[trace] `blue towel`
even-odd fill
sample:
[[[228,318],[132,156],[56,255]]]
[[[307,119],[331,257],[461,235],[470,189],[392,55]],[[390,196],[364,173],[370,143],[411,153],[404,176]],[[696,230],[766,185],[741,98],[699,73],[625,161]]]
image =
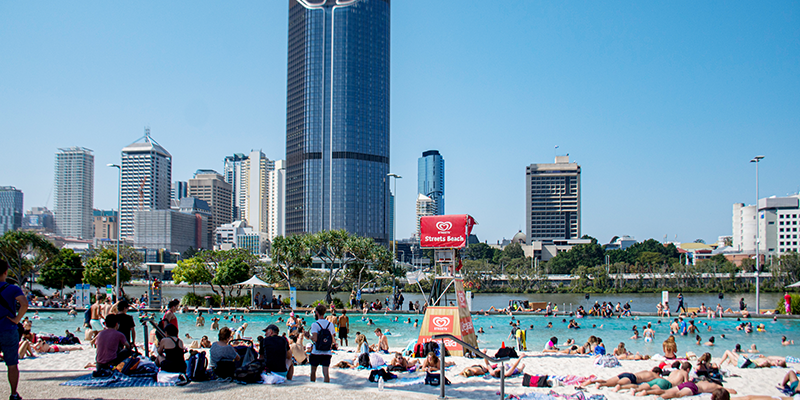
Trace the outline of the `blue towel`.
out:
[[[800,363],[800,358],[795,357],[791,356],[787,356],[786,355],[785,360],[787,363]]]
[[[160,383],[151,377],[132,377],[124,375],[115,371],[111,377],[103,378],[94,378],[91,374],[85,375],[63,383],[60,385],[67,386],[96,387],[158,387],[175,386],[175,383]]]
[[[392,383],[386,385],[397,386],[407,386],[419,384],[424,384],[425,380],[425,376],[419,376],[417,377],[400,377],[395,380],[389,381]]]

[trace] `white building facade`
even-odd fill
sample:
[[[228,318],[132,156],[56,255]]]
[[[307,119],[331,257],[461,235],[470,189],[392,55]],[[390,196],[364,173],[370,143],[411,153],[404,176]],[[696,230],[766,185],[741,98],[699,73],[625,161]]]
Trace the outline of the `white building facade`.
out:
[[[80,147],[71,147],[69,148],[59,148],[55,157],[54,208],[55,230],[57,235],[65,237],[71,237],[83,239],[93,239],[93,210],[94,156],[92,150]]]
[[[121,222],[121,238],[134,239],[134,212],[138,210],[170,210],[171,184],[171,154],[150,137],[150,130],[146,127],[145,134],[140,140],[122,149],[122,187],[120,224]]]
[[[275,160],[273,170],[269,172],[268,181],[268,216],[267,237],[270,242],[276,237],[285,235],[285,200],[286,194],[285,190],[286,178],[285,160]]]
[[[270,182],[269,184],[270,173],[275,167],[275,162],[269,159],[260,151],[254,151],[249,154],[248,159],[243,161],[242,166],[242,183],[245,194],[245,202],[243,218],[255,231],[267,233],[269,220],[269,194]]]
[[[733,205],[733,248],[744,253],[754,253],[758,235],[759,253],[769,255],[781,255],[791,252],[800,252],[800,231],[800,194],[784,197],[772,197],[759,199],[757,215],[755,205],[744,206],[741,202]]]

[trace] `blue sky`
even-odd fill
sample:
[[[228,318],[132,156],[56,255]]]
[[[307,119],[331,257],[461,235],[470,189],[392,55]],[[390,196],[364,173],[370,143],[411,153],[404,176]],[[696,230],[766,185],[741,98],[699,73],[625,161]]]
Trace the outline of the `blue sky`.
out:
[[[766,155],[761,167],[761,196],[795,194],[800,188],[800,2],[608,2],[395,0],[392,5],[391,98],[392,171],[405,177],[398,181],[398,237],[413,233],[417,159],[425,149],[439,149],[446,161],[446,206],[448,213],[470,213],[479,223],[474,232],[490,243],[525,229],[524,168],[531,163],[552,161],[556,145],[582,166],[582,231],[605,242],[615,235],[688,241],[700,238],[711,242],[730,233],[733,202],[755,202],[755,168],[747,161],[755,155]],[[173,179],[188,180],[197,168],[221,169],[224,155],[261,148],[271,159],[284,159],[288,1],[15,2],[0,0],[0,131],[2,135],[0,185],[13,185],[25,192],[25,208],[52,204],[54,154],[59,147],[84,146],[95,151],[95,208],[116,207],[117,174],[105,164],[119,161],[120,149],[143,135],[143,126],[150,125],[153,137],[173,154]]]

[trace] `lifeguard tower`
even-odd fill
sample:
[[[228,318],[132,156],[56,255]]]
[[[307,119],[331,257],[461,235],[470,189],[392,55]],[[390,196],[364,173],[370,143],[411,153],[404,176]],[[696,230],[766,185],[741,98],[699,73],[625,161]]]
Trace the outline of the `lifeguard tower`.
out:
[[[430,216],[420,218],[420,247],[434,249],[436,263],[434,269],[435,276],[417,343],[424,343],[430,341],[432,336],[442,334],[450,334],[477,348],[477,340],[471,318],[462,278],[460,274],[461,266],[459,250],[466,246],[467,238],[476,222],[470,215],[460,215]],[[454,341],[448,339],[443,342],[451,355],[461,356],[464,352],[463,347]],[[449,292],[454,297],[447,297]]]

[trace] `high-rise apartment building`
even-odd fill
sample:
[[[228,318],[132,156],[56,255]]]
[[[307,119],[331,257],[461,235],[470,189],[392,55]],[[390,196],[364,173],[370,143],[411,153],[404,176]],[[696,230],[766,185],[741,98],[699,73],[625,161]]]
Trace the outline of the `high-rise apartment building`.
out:
[[[273,170],[269,172],[268,181],[268,216],[267,237],[270,242],[276,237],[285,235],[285,204],[286,190],[285,192],[286,177],[285,160],[275,160]]]
[[[319,1],[289,0],[288,53],[286,171],[286,234],[292,234],[341,229],[360,236],[370,237],[381,243],[387,243],[388,220],[387,214],[390,143],[390,0]]]
[[[230,223],[232,215],[231,208],[232,194],[231,185],[224,180],[223,176],[214,171],[206,170],[198,170],[193,179],[188,180],[188,187],[189,197],[193,197],[206,202],[211,210],[211,217],[208,224],[208,243],[213,243],[214,230],[219,226],[223,224]]]
[[[416,226],[415,239],[419,240],[420,236],[420,218],[426,216],[431,216],[435,215],[436,210],[436,206],[434,201],[429,197],[425,195],[420,193],[416,200]]]
[[[18,229],[22,226],[23,208],[23,193],[19,190],[12,186],[0,186],[0,234],[3,234],[8,231],[13,231]]]
[[[242,165],[242,187],[245,193],[245,200],[243,218],[256,232],[262,232],[266,233],[268,230],[269,212],[269,194],[270,182],[269,184],[270,173],[275,167],[275,162],[269,159],[260,151],[252,151]]]
[[[424,152],[418,160],[418,193],[426,196],[433,201],[434,215],[444,215],[445,211],[444,202],[444,159],[437,150],[430,150]]]
[[[529,244],[535,241],[546,241],[566,239],[576,239],[581,237],[581,188],[580,179],[581,167],[576,163],[570,163],[568,156],[556,156],[554,164],[532,164],[526,168],[526,213]]]
[[[145,136],[121,150],[122,165],[121,212],[120,218],[122,238],[134,238],[134,211],[141,210],[170,210],[171,184],[172,180],[171,169],[171,154],[150,137],[150,128],[145,128]]]
[[[188,196],[188,182],[184,181],[173,181],[171,189],[171,200],[176,200],[178,201],[183,198]]]
[[[245,207],[246,198],[246,194],[243,188],[242,177],[243,172],[242,167],[243,162],[249,157],[241,153],[237,153],[225,157],[223,173],[225,181],[231,185],[233,193],[232,208],[232,221],[243,220],[243,211]]]
[[[57,235],[65,237],[73,237],[83,239],[93,239],[93,206],[94,156],[92,150],[80,147],[71,147],[69,148],[59,148],[55,158],[54,206],[55,230]]]

